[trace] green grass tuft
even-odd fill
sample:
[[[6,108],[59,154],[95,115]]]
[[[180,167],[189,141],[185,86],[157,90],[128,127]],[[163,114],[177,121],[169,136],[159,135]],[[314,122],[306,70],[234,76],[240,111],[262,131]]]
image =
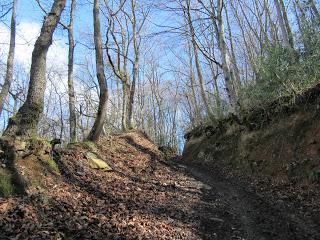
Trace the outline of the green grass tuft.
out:
[[[4,169],[0,169],[0,196],[4,197],[8,197],[12,195],[13,193],[13,188],[11,180],[11,174],[10,174],[5,170]]]

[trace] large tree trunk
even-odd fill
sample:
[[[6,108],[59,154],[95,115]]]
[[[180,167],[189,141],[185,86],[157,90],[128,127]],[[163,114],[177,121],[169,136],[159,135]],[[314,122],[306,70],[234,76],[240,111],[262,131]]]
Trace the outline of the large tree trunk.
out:
[[[8,95],[11,83],[13,79],[13,70],[14,56],[15,48],[16,28],[16,12],[17,0],[13,0],[12,12],[11,21],[11,26],[10,43],[8,56],[7,61],[7,66],[5,79],[0,94],[0,117],[2,112],[5,100]]]
[[[97,76],[99,84],[100,91],[98,111],[94,124],[88,136],[88,140],[93,141],[97,141],[102,132],[107,113],[107,109],[108,93],[107,83],[104,71],[104,63],[102,47],[102,40],[100,26],[99,0],[94,0],[93,14],[94,22],[94,37],[96,61],[96,68]]]
[[[76,117],[75,102],[75,94],[74,85],[73,80],[74,82],[74,76],[73,72],[74,68],[74,50],[75,46],[74,41],[74,32],[73,34],[74,24],[75,4],[75,0],[72,0],[71,5],[70,16],[70,20],[68,28],[69,53],[68,54],[68,84],[69,106],[69,110],[70,132],[70,142],[75,142],[77,139],[76,123],[77,121]]]
[[[36,41],[32,55],[32,61],[31,65],[29,86],[27,98],[25,102],[14,117],[10,118],[9,123],[5,131],[4,135],[16,135],[27,136],[36,132],[37,125],[43,112],[44,104],[44,97],[46,82],[46,63],[47,53],[52,41],[53,34],[60,19],[61,14],[65,6],[66,0],[55,0],[50,11],[46,16],[43,23],[40,34]]]

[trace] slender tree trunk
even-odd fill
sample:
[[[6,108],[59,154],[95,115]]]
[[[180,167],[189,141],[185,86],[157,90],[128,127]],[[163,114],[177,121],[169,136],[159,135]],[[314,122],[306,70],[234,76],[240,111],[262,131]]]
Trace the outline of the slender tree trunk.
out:
[[[196,92],[195,87],[195,77],[193,69],[192,51],[190,41],[188,41],[188,48],[189,66],[189,77],[191,90],[192,96],[191,101],[195,112],[194,117],[196,122],[201,119],[201,116],[197,100]],[[192,113],[192,109],[190,109],[191,111]]]
[[[248,43],[247,36],[244,25],[239,13],[238,12],[232,1],[230,1],[231,6],[238,23],[242,36],[245,46],[247,54],[247,57],[249,61],[251,67],[254,74],[257,75],[257,69],[256,62],[253,55],[252,51],[250,47],[251,45]],[[215,27],[217,30],[216,24]]]
[[[16,28],[16,14],[17,0],[13,0],[12,12],[11,21],[11,27],[10,40],[9,51],[7,61],[7,66],[5,78],[0,94],[0,117],[2,112],[6,97],[8,96],[9,91],[11,83],[13,79],[13,72],[14,56],[15,48]]]
[[[291,41],[290,43],[289,33],[288,33],[284,17],[285,13],[283,13],[283,9],[281,5],[281,0],[274,0],[276,6],[277,14],[279,21],[279,23],[283,39],[286,47],[293,48]]]
[[[312,10],[318,21],[320,20],[320,16],[319,11],[314,0],[309,0],[309,3]]]
[[[286,27],[288,38],[289,43],[291,48],[294,49],[294,40],[292,32],[288,18],[287,12],[283,0],[279,0],[279,1],[281,8],[283,16],[283,19]]]
[[[131,129],[133,128],[132,123],[132,119],[134,104],[134,100],[136,84],[138,76],[139,64],[139,46],[138,39],[136,14],[136,2],[137,1],[133,0],[131,1],[132,5],[132,12],[133,18],[132,22],[133,32],[133,36],[134,58],[133,71],[132,82],[130,88],[130,94],[127,112],[127,126],[130,130]]]
[[[229,34],[230,48],[232,59],[232,63],[234,71],[234,75],[236,82],[237,87],[241,87],[241,83],[240,72],[238,66],[235,52],[234,47],[232,32],[232,29],[229,21],[229,17],[227,9],[225,8],[226,19],[227,21],[228,32]]]
[[[127,131],[129,130],[128,121],[129,123],[128,115],[129,117],[128,111],[130,103],[130,86],[129,81],[127,78],[127,76],[125,76],[126,80],[123,80],[122,83],[123,96],[122,103],[122,129],[123,131]]]
[[[222,63],[222,67],[224,75],[226,91],[227,92],[231,107],[231,112],[236,115],[239,116],[240,112],[240,108],[239,104],[237,100],[235,89],[233,85],[234,83],[232,66],[230,66],[230,59],[227,48],[226,44],[225,39],[224,23],[222,14],[223,6],[223,0],[219,0],[218,5],[218,9],[217,20],[218,24],[214,23],[216,27],[215,27],[217,35],[219,47],[221,53]]]
[[[267,0],[263,0],[263,5],[265,9],[266,13],[266,18],[269,19],[270,25],[270,30],[272,38],[272,41],[271,46],[272,44],[274,45],[278,43],[278,36],[275,24],[272,19],[271,13],[269,7],[268,1]]]
[[[294,6],[295,14],[296,19],[300,33],[301,34],[303,34],[305,26],[306,26],[306,17],[304,11],[301,6],[299,0],[295,0],[294,2]],[[304,47],[308,48],[307,47],[308,43],[307,45],[304,41]]]
[[[212,73],[213,81],[214,97],[216,105],[216,114],[219,119],[221,119],[223,115],[223,111],[221,101],[220,93],[218,83],[218,68],[215,72],[214,66],[212,62],[209,62],[210,69]]]
[[[76,126],[77,120],[76,116],[75,101],[74,78],[74,50],[75,46],[74,41],[74,32],[73,34],[74,28],[74,21],[75,7],[76,3],[75,0],[71,0],[70,20],[68,30],[69,49],[68,60],[68,86],[69,104],[69,108],[70,130],[70,141],[74,143],[77,139],[77,133]]]
[[[107,109],[108,93],[107,83],[104,71],[104,63],[102,47],[102,40],[100,26],[99,0],[94,0],[93,12],[94,24],[94,39],[95,49],[96,67],[97,77],[99,84],[100,91],[98,111],[94,124],[88,136],[88,140],[97,141],[101,134],[106,117],[107,113]]]
[[[200,90],[202,99],[205,106],[206,111],[209,116],[212,116],[211,108],[207,99],[205,88],[205,85],[202,72],[201,66],[198,53],[198,47],[196,41],[195,35],[195,31],[192,23],[192,19],[190,9],[190,0],[187,0],[187,8],[186,15],[190,33],[191,37],[191,41],[193,48],[195,61],[198,77],[200,85]]]
[[[8,126],[4,134],[7,135],[16,135],[27,136],[36,132],[37,126],[44,108],[44,97],[46,82],[46,63],[47,53],[52,41],[53,34],[60,19],[61,14],[65,6],[66,0],[55,0],[49,13],[45,17],[41,30],[40,35],[37,39],[32,53],[32,57],[29,86],[27,98],[25,102],[19,110],[15,117],[10,118]]]

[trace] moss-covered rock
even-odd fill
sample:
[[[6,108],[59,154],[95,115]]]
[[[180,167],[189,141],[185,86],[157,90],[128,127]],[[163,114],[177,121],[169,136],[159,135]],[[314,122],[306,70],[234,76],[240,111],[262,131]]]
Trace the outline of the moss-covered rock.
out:
[[[82,142],[77,142],[69,143],[68,146],[69,149],[74,149],[78,147],[87,149],[88,150],[93,152],[97,152],[98,150],[98,149],[95,143],[91,141],[84,141]]]
[[[88,149],[95,152],[97,151],[97,148],[95,143],[91,141],[84,141],[83,143],[82,141],[82,146],[83,146]]]
[[[85,155],[88,160],[89,166],[93,169],[97,169],[105,171],[111,171],[112,169],[106,162],[101,159],[97,157],[97,155],[91,152],[87,152],[86,155]]]
[[[26,141],[16,140],[14,146],[15,146],[15,150],[18,151],[23,151],[25,150],[27,146],[27,142]]]
[[[52,179],[58,179],[60,173],[58,166],[52,157],[51,151],[52,147],[49,141],[36,136],[26,137],[16,137],[5,136],[0,139],[0,148],[2,152],[0,155],[2,165],[0,176],[1,177],[0,181],[0,191],[2,196],[8,196],[12,194],[22,194],[27,192],[27,190],[37,188],[42,186],[46,177],[50,177]]]

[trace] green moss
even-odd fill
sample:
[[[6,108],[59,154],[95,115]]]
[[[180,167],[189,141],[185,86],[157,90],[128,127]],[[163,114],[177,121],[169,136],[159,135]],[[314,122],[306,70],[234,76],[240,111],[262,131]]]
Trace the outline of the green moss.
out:
[[[43,154],[45,155],[41,155],[39,158],[42,165],[43,168],[44,166],[44,170],[49,172],[52,173],[60,173],[58,165],[51,157],[49,154]]]
[[[4,169],[0,169],[0,196],[4,197],[8,197],[12,195],[13,191],[13,188],[11,178],[11,174],[7,171]]]
[[[15,122],[17,122],[18,118],[18,114],[13,114],[15,115],[11,116],[11,120]]]
[[[90,141],[83,141],[82,144],[84,147],[88,149],[96,152],[97,150],[96,144],[94,142]]]
[[[57,173],[59,173],[59,168],[56,162],[52,159],[51,159],[46,162],[47,164],[50,168],[52,170]]]
[[[40,136],[36,134],[32,134],[30,137],[31,144],[32,143],[43,143],[50,144],[48,140],[48,139],[41,137]]]

